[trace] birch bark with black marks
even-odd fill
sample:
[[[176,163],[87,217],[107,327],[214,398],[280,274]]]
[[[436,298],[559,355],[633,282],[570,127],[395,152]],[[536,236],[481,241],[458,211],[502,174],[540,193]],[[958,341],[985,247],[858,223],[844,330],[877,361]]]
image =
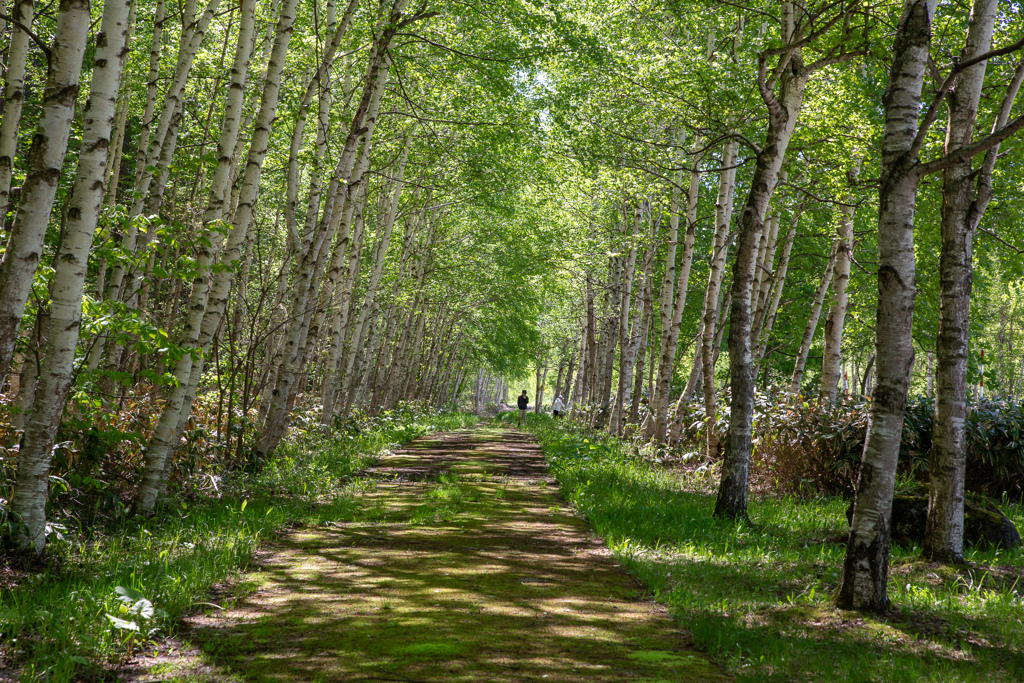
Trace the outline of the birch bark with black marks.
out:
[[[192,371],[171,441],[176,446],[189,418],[196,395],[205,357],[226,315],[233,279],[251,226],[255,205],[259,195],[260,181],[279,101],[282,79],[295,23],[297,0],[285,0],[274,32],[274,39],[268,56],[266,72],[261,75],[263,89],[244,169],[240,178],[237,202],[223,251],[219,255],[218,269],[212,278],[196,344],[201,351],[197,365]],[[171,458],[165,458],[163,478],[167,476]],[[232,152],[228,166],[228,179],[234,164],[234,156]]]
[[[756,355],[758,360],[764,357],[766,351],[768,338],[773,331],[778,310],[787,279],[788,268],[802,209],[800,206],[790,220],[790,226],[783,244],[779,265],[773,278],[771,290],[771,299],[765,311],[765,315],[759,331]]]
[[[164,475],[178,438],[177,428],[181,414],[188,411],[186,397],[191,381],[201,374],[203,349],[200,340],[204,316],[209,299],[213,266],[216,262],[223,239],[222,221],[228,193],[233,150],[239,131],[246,80],[255,26],[255,0],[244,0],[241,7],[241,18],[218,145],[218,163],[213,175],[206,209],[203,218],[206,238],[197,258],[198,274],[193,283],[180,343],[190,351],[176,361],[174,371],[176,383],[166,391],[164,406],[147,448],[144,473],[135,501],[135,510],[145,516],[153,513]],[[280,21],[289,21],[284,11]]]
[[[827,293],[833,278],[834,268],[839,248],[838,240],[834,245],[818,288],[813,299],[809,316],[795,361],[789,389],[790,394],[795,397],[799,395],[801,389],[806,361],[809,354],[811,345],[816,331]]]
[[[781,199],[781,195],[777,196],[773,194],[774,200],[774,211],[769,219],[765,236],[766,240],[764,249],[760,252],[757,275],[757,288],[752,296],[751,306],[755,312],[752,324],[751,335],[751,346],[757,349],[761,331],[771,303],[772,287],[775,282],[775,258],[779,244],[778,235],[783,211]],[[779,174],[779,185],[784,184],[788,177],[787,171],[783,168]]]
[[[129,254],[135,253],[138,247],[139,218],[147,207],[154,175],[159,170],[161,157],[168,158],[173,155],[173,149],[165,150],[165,145],[173,141],[176,145],[176,137],[168,135],[180,114],[180,106],[183,92],[199,49],[207,32],[209,25],[219,8],[220,0],[211,0],[201,17],[183,33],[174,74],[164,94],[161,115],[149,138],[149,143],[143,159],[141,144],[136,169],[136,181],[133,194],[133,200],[128,213],[126,230],[120,247]],[[112,268],[108,284],[108,298],[116,298],[120,295],[126,274],[125,265],[119,263]],[[154,52],[160,48],[154,39]],[[155,82],[148,87],[155,88]],[[151,60],[151,78],[153,64]]]
[[[75,106],[79,91],[82,62],[87,42],[90,20],[90,0],[62,0],[59,7],[50,64],[43,94],[40,116],[27,157],[27,171],[10,238],[0,266],[0,385],[5,380],[10,366],[22,317],[40,259],[60,176],[64,163]]]
[[[944,170],[941,230],[939,320],[933,437],[929,465],[929,507],[922,555],[932,560],[957,563],[963,562],[964,486],[967,449],[967,379],[970,331],[970,300],[973,276],[972,260],[973,238],[991,196],[990,181],[999,147],[989,151],[976,172],[970,159],[960,161]],[[947,99],[948,117],[945,145],[945,153],[972,143],[987,64],[983,61],[964,69]],[[961,61],[976,58],[990,50],[999,0],[974,0],[965,46],[960,57]],[[1024,70],[1019,66],[995,123],[995,129],[1005,125]]]
[[[629,361],[630,329],[629,322],[635,266],[637,257],[637,248],[632,246],[625,261],[621,287],[621,299],[618,324],[618,335],[620,342],[618,384],[616,394],[616,406],[611,418],[611,431],[615,434],[621,433],[627,391],[630,385],[630,365]],[[636,223],[639,224],[643,209],[638,205]]]
[[[660,355],[650,410],[655,419],[649,424],[650,436],[658,443],[664,442],[667,433],[669,393],[676,362],[676,354],[687,295],[695,242],[701,154],[692,154],[686,200],[685,229],[682,254],[677,274],[675,273],[676,243],[678,239],[678,226],[681,208],[678,193],[674,193],[670,224],[669,244],[666,256],[666,270],[660,297],[661,334]],[[681,185],[684,176],[681,169],[676,182]],[[700,139],[695,142],[695,148],[699,148]]]
[[[634,382],[628,420],[629,424],[637,424],[639,420],[641,396],[643,389],[643,373],[645,365],[650,327],[653,316],[653,279],[654,251],[653,246],[647,250],[644,268],[644,286],[641,302],[643,311],[639,321],[639,333],[634,332],[634,344],[631,352],[633,361]]]
[[[335,376],[345,367],[340,393],[336,395],[335,402],[339,402],[345,417],[353,406],[357,390],[363,379],[363,367],[366,361],[366,343],[371,311],[378,306],[377,293],[383,266],[398,208],[398,198],[392,185],[392,192],[384,193],[388,204],[381,212],[384,216],[380,237],[373,253],[373,265],[362,303],[358,303],[351,295],[356,283],[358,271],[353,274],[344,328],[341,334],[342,339],[348,338],[351,326],[351,342],[344,357],[339,362]],[[376,107],[380,105],[378,93],[372,112],[360,158],[355,175],[362,179],[368,167],[370,144],[375,127]],[[407,139],[403,150],[400,168],[404,174],[404,164],[407,157],[409,140]],[[363,221],[362,230],[364,240],[366,228],[365,216],[357,216]],[[356,188],[365,193],[365,186],[359,184]],[[383,89],[383,79],[379,85]],[[395,185],[402,185],[401,180]],[[354,316],[358,309],[359,316]]]
[[[911,170],[914,162],[909,156],[917,133],[923,79],[929,58],[932,22],[938,0],[906,0],[894,41],[892,69],[884,96],[885,120],[882,147],[878,229],[878,299],[875,349],[877,382],[872,394],[871,409],[837,603],[842,608],[883,612],[888,609],[887,587],[892,501],[910,373],[914,357],[912,333],[915,285],[913,222],[919,176]]]
[[[327,425],[338,412],[339,405],[338,401],[342,393],[339,389],[341,368],[345,358],[346,344],[346,337],[352,303],[352,295],[359,271],[359,266],[361,258],[365,223],[362,216],[366,193],[359,193],[358,197],[351,202],[351,209],[354,213],[354,226],[351,230],[347,270],[341,286],[336,289],[334,300],[336,311],[332,321],[331,338],[322,396],[323,410],[320,423]],[[346,246],[339,242],[339,248]]]
[[[746,517],[749,471],[752,443],[756,368],[752,340],[751,298],[756,270],[760,235],[764,232],[764,218],[782,166],[802,105],[807,83],[814,70],[804,65],[801,48],[795,46],[781,56],[778,95],[773,91],[772,84],[766,80],[767,58],[761,55],[758,79],[762,97],[768,110],[768,124],[764,144],[758,153],[748,196],[740,217],[730,299],[729,349],[731,398],[728,439],[714,516],[733,518]],[[791,30],[784,26],[783,34],[788,43],[793,37]]]
[[[822,407],[830,408],[835,404],[841,372],[841,346],[845,324],[845,318],[849,304],[848,287],[854,245],[853,222],[855,208],[853,204],[854,198],[852,192],[847,194],[846,203],[840,210],[840,218],[837,228],[835,264],[833,278],[834,299],[824,326],[824,343],[819,402]],[[860,165],[858,160],[846,175],[852,184],[856,179]]]
[[[716,203],[716,229],[708,284],[706,288],[700,353],[702,366],[706,432],[706,452],[708,457],[718,460],[721,454],[720,437],[717,426],[717,401],[715,393],[715,333],[718,325],[719,295],[724,274],[727,254],[731,243],[730,230],[735,189],[737,142],[730,138],[723,147],[718,196]]]
[[[10,195],[14,161],[16,153],[23,107],[26,71],[31,40],[29,33],[12,23],[4,86],[3,116],[0,120],[0,233],[3,233],[10,202]],[[35,12],[34,0],[16,0],[12,12],[13,18],[26,26],[32,26]],[[2,384],[4,373],[0,373],[0,384]]]
[[[107,0],[104,5],[100,31],[96,38],[96,49],[89,97],[83,112],[82,142],[69,210],[51,287],[49,337],[36,388],[34,405],[27,423],[19,452],[17,477],[10,507],[24,522],[27,531],[18,538],[22,545],[31,544],[38,554],[45,548],[45,509],[54,441],[72,381],[72,373],[81,324],[82,305],[89,255],[102,201],[109,144],[113,126],[132,0]],[[88,5],[79,19],[86,24],[78,29],[85,34],[88,26]]]

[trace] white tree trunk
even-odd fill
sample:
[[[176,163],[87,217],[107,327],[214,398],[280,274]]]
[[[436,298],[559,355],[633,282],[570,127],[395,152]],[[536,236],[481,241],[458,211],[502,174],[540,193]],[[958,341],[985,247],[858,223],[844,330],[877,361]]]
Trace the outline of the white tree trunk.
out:
[[[202,328],[211,288],[212,268],[218,257],[223,235],[219,224],[223,218],[235,143],[238,136],[247,74],[255,26],[255,0],[244,0],[238,36],[218,145],[218,164],[213,176],[204,219],[206,242],[198,257],[199,276],[193,282],[181,344],[195,351],[185,354],[176,362],[174,372],[176,383],[167,390],[163,410],[146,451],[144,476],[138,490],[135,506],[139,513],[148,515],[153,511],[172,452],[180,435],[177,429],[191,382],[201,374],[203,347],[201,343]],[[290,36],[294,10],[290,17],[283,11],[279,26]]]
[[[789,229],[783,245],[778,267],[772,279],[770,290],[770,300],[764,311],[764,315],[757,329],[757,345],[756,356],[758,360],[764,357],[766,349],[768,337],[774,326],[775,319],[786,281],[791,253],[795,240],[796,231],[802,211],[802,206],[796,210],[791,218]]]
[[[771,300],[771,288],[774,281],[773,270],[775,266],[775,257],[778,245],[778,233],[783,212],[782,203],[776,195],[774,211],[768,221],[765,248],[760,252],[757,275],[757,288],[752,296],[751,305],[755,312],[752,325],[751,340],[752,345],[756,348],[759,337]],[[788,175],[784,168],[779,174],[779,185],[785,183]]]
[[[972,264],[973,234],[987,205],[987,197],[975,191],[976,182],[983,187],[992,174],[985,160],[977,175],[969,158],[947,168],[943,175],[942,242],[940,261],[940,314],[937,344],[938,364],[932,447],[929,470],[930,482],[929,507],[923,555],[935,561],[963,562],[964,484],[967,450],[966,417],[967,381],[970,329],[970,297],[972,289]],[[945,147],[946,152],[971,144],[986,72],[986,62],[982,61],[961,72],[947,102],[948,114]],[[966,43],[960,59],[966,60],[978,57],[990,50],[999,0],[974,0]],[[1004,105],[999,118],[1004,125],[1010,109]]]
[[[17,148],[18,137],[24,101],[24,91],[26,70],[31,39],[27,32],[12,23],[10,40],[7,57],[7,68],[5,76],[3,115],[0,121],[0,230],[5,223],[9,207],[13,166]],[[16,0],[12,13],[13,18],[26,26],[32,26],[34,18],[34,0]],[[0,373],[0,383],[2,383],[4,373]]]
[[[732,518],[746,517],[749,468],[752,446],[756,370],[752,340],[751,300],[757,263],[759,238],[764,229],[764,219],[802,105],[806,84],[811,72],[803,65],[801,50],[794,47],[779,78],[778,100],[768,87],[762,86],[762,97],[767,105],[769,122],[764,144],[758,154],[748,198],[741,214],[730,296],[729,348],[731,397],[728,440],[714,515]]]
[[[366,354],[363,347],[366,337],[372,308],[375,303],[386,255],[389,245],[398,208],[400,195],[404,185],[403,177],[409,149],[409,139],[407,138],[396,176],[397,180],[393,189],[388,210],[384,218],[381,237],[375,251],[374,264],[367,284],[363,302],[359,310],[359,317],[355,323],[352,344],[349,350],[346,375],[341,398],[346,402],[346,413],[354,395],[354,390],[360,386],[362,378],[361,367],[365,364]]]
[[[121,246],[126,252],[135,253],[140,246],[138,237],[139,223],[138,218],[148,208],[153,209],[150,194],[155,172],[161,168],[161,158],[167,159],[172,158],[177,139],[173,133],[180,115],[180,107],[184,89],[196,56],[211,22],[219,8],[220,0],[211,0],[199,20],[190,24],[189,29],[183,32],[174,75],[164,94],[163,108],[155,129],[144,131],[149,134],[149,146],[144,148],[140,145],[136,171],[136,181],[133,194],[134,198],[128,213],[127,228]],[[133,288],[122,289],[127,272],[122,264],[117,264],[112,268],[108,286],[108,298],[116,298],[122,293],[129,293]],[[151,79],[153,76],[153,54],[151,53]],[[154,35],[154,50],[159,48]],[[143,246],[148,240],[148,234],[142,241]],[[155,88],[155,82],[151,82],[149,88]]]
[[[0,265],[0,384],[5,380],[10,364],[21,320],[39,262],[61,171],[63,167],[74,110],[79,91],[79,82],[90,22],[90,0],[64,0],[60,6],[51,54],[51,62],[42,99],[42,108],[33,141],[27,156],[28,169],[10,239]]]
[[[655,419],[649,424],[650,434],[657,443],[664,442],[667,433],[669,393],[675,365],[683,311],[685,307],[692,262],[696,231],[701,155],[696,154],[692,157],[686,206],[686,230],[683,243],[683,250],[678,275],[674,273],[675,247],[670,244],[670,251],[666,258],[666,275],[662,291],[661,331],[661,350],[653,396],[651,398],[651,412]],[[670,220],[675,223],[670,229],[670,241],[678,240],[678,214],[680,207],[675,202]],[[669,267],[673,269],[672,277],[676,278],[676,293],[672,296],[669,278]],[[665,283],[669,286],[667,297],[671,302],[671,316],[667,315],[668,311],[664,301],[666,297]],[[699,138],[694,147],[700,147]],[[678,182],[683,181],[680,173]]]
[[[620,434],[622,430],[622,422],[625,409],[626,393],[630,384],[629,341],[629,319],[632,295],[632,289],[637,253],[635,245],[629,251],[625,264],[621,287],[621,295],[618,325],[619,329],[618,335],[620,344],[618,383],[616,394],[616,407],[611,417],[611,431],[615,434]],[[642,210],[638,205],[636,213],[640,214]],[[636,222],[639,223],[639,215]]]
[[[81,321],[81,311],[89,254],[102,200],[109,142],[113,126],[122,65],[121,54],[125,47],[131,0],[106,0],[104,7],[92,76],[90,96],[83,112],[84,120],[81,151],[63,238],[51,288],[50,330],[47,347],[36,388],[34,405],[25,430],[18,459],[18,474],[10,509],[25,522],[26,531],[19,539],[22,545],[30,544],[40,553],[45,547],[45,510],[50,462],[56,433],[70,386]],[[83,37],[88,31],[89,13],[85,3],[75,25]]]
[[[342,364],[345,360],[346,342],[352,308],[352,294],[358,277],[361,258],[365,223],[363,219],[363,205],[366,196],[360,193],[359,198],[350,203],[348,210],[355,210],[354,227],[351,231],[351,245],[348,250],[348,265],[342,286],[336,289],[335,303],[337,311],[332,323],[331,342],[323,398],[323,413],[321,419],[322,423],[329,424],[331,418],[338,413],[342,392],[338,390],[342,381],[341,374]]]
[[[823,407],[830,408],[834,405],[841,373],[841,345],[849,299],[847,291],[854,245],[853,222],[855,208],[853,204],[853,196],[851,192],[847,197],[847,204],[841,207],[840,219],[837,227],[836,252],[833,279],[834,299],[824,327],[824,344],[819,402]],[[859,167],[859,160],[848,173],[851,180],[855,180]]]
[[[218,272],[213,276],[197,342],[202,353],[191,373],[171,441],[173,448],[178,445],[191,414],[192,405],[196,397],[205,361],[213,340],[222,326],[227,309],[233,280],[244,246],[247,242],[255,205],[258,197],[262,170],[269,146],[272,129],[278,106],[282,80],[294,26],[297,8],[296,0],[285,0],[278,21],[273,31],[273,40],[267,53],[267,67],[257,80],[263,84],[261,97],[244,169],[241,174],[231,225],[223,252],[219,255]],[[165,458],[162,479],[166,479],[171,458]],[[282,271],[282,286],[287,275]]]
[[[798,395],[801,389],[805,365],[810,349],[827,293],[832,281],[835,263],[839,248],[838,240],[827,262],[826,268],[812,303],[809,317],[795,361],[790,384],[790,394],[794,396]]]
[[[876,385],[872,393],[871,415],[867,432],[842,577],[837,599],[840,608],[885,611],[888,607],[887,589],[892,501],[910,372],[914,356],[912,333],[915,285],[913,222],[919,177],[912,169],[913,160],[907,157],[917,133],[923,79],[929,57],[932,21],[938,0],[906,0],[893,47],[893,67],[884,97],[885,108],[878,224],[879,265],[878,276],[879,295],[876,322]]]
[[[730,228],[735,190],[737,143],[730,138],[723,147],[718,197],[716,203],[716,228],[714,248],[711,259],[711,270],[705,297],[701,353],[703,378],[703,391],[705,410],[707,456],[716,460],[720,459],[720,435],[717,428],[717,403],[715,393],[715,334],[718,324],[719,294],[724,275],[727,253],[731,244]]]

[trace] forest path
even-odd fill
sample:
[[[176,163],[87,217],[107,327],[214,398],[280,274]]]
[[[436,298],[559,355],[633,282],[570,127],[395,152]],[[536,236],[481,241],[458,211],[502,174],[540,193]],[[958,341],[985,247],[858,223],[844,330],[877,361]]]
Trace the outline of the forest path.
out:
[[[658,606],[643,599],[638,587],[583,522],[565,509],[537,444],[521,432],[485,426],[418,439],[373,469],[356,519],[321,528],[296,531],[280,540],[255,577],[261,588],[225,610],[192,617],[186,635],[197,648],[190,656],[153,659],[145,681],[395,681],[412,683],[470,681],[645,681],[649,682],[726,680],[704,656],[689,649],[684,636]]]

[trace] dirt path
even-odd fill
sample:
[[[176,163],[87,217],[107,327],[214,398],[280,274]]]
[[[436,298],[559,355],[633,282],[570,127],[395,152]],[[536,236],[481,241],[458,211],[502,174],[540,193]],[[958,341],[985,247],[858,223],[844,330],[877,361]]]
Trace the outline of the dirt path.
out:
[[[190,655],[153,658],[143,681],[393,681],[417,683],[495,681],[694,681],[725,680],[703,656],[687,648],[686,639],[656,605],[642,600],[637,586],[581,521],[564,508],[538,447],[518,432],[484,427],[418,440],[380,464],[372,474],[378,482],[366,492],[360,518],[322,529],[296,531],[280,543],[256,576],[261,588],[226,611],[191,618],[187,634],[195,649]]]

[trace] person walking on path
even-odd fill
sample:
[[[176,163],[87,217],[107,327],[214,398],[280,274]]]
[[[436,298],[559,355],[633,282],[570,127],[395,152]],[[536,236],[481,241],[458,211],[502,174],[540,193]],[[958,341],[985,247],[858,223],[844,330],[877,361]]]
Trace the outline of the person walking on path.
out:
[[[523,390],[522,394],[518,398],[517,402],[518,408],[518,427],[521,427],[528,408],[529,401],[526,390]]]
[[[552,412],[554,417],[558,418],[562,416],[564,408],[564,403],[561,396],[559,394],[556,398],[552,404]]]

